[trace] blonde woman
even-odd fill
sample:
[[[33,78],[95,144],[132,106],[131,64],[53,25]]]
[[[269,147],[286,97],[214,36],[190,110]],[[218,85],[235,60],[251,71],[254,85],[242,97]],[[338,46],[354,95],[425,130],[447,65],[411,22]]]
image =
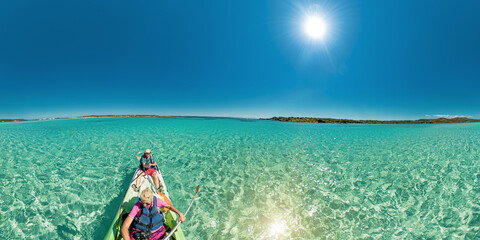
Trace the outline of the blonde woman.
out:
[[[169,205],[158,197],[154,196],[152,191],[149,189],[145,189],[140,195],[140,199],[134,206],[122,225],[121,231],[122,235],[125,240],[136,239],[136,240],[143,239],[156,240],[165,238],[164,215],[160,208],[163,207],[173,211],[179,215],[178,221],[183,222],[185,219],[184,215],[176,209],[173,205]],[[129,233],[129,229],[133,222],[133,227]]]

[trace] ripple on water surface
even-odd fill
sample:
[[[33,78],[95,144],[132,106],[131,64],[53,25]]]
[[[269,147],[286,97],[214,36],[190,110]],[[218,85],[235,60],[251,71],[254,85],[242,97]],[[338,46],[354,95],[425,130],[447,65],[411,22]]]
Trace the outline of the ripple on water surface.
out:
[[[201,184],[201,190],[183,228],[189,239],[326,239],[457,238],[474,239],[480,237],[480,124],[406,125],[320,125],[208,118],[103,118],[0,124],[0,175],[2,179],[0,191],[0,236],[9,239],[96,239],[104,234],[120,202],[124,190],[137,164],[134,156],[146,148],[151,148],[158,159],[173,201],[177,208],[183,211],[187,208],[197,184]]]

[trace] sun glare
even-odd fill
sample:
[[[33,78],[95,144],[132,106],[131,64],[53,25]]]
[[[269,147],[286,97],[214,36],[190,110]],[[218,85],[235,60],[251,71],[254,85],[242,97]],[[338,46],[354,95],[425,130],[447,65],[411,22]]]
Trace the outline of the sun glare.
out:
[[[307,17],[303,25],[304,30],[307,35],[312,39],[317,40],[322,39],[326,34],[327,27],[325,22],[321,17],[317,16],[310,16],[308,17]]]
[[[286,233],[289,229],[286,221],[285,220],[281,220],[281,221],[272,222],[269,228],[269,234],[266,236],[269,238],[277,238]]]
[[[307,4],[301,1],[292,1],[293,7],[292,14],[290,18],[291,37],[300,47],[301,51],[299,56],[301,57],[303,62],[312,61],[313,59],[322,61],[330,59],[330,48],[335,47],[335,42],[338,37],[339,30],[339,26],[336,16],[337,16],[336,3],[335,4],[324,1],[320,4]]]

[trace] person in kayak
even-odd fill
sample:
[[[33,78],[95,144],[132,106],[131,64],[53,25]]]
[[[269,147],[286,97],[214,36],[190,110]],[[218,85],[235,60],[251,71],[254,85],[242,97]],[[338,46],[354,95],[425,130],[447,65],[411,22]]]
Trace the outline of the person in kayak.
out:
[[[160,208],[164,207],[166,211],[171,210],[179,215],[178,221],[182,222],[185,221],[185,216],[173,206],[162,200],[158,197],[153,195],[153,192],[147,187],[140,195],[140,199],[133,207],[131,211],[126,218],[122,226],[121,231],[123,239],[126,240],[134,239],[136,240],[143,239],[156,240],[165,238],[164,215]],[[130,227],[133,223],[132,229],[129,231]]]
[[[143,171],[140,176],[137,177],[136,183],[133,187],[136,191],[140,191],[139,190],[141,179],[141,177],[146,176],[145,173],[149,175],[153,178],[156,189],[160,187],[158,176],[155,167],[157,164],[152,154],[150,149],[147,149],[142,156],[143,157],[137,157],[140,162],[140,166]]]

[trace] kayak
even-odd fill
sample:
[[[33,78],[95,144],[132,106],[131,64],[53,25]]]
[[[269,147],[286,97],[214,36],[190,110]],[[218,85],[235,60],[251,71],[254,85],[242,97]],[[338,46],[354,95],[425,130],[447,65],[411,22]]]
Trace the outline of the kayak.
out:
[[[121,232],[121,228],[123,224],[124,220],[132,209],[134,204],[139,200],[139,194],[145,189],[150,188],[154,192],[156,197],[161,199],[169,204],[171,204],[167,188],[162,175],[156,166],[157,177],[158,176],[160,185],[162,186],[161,191],[155,191],[155,187],[153,177],[146,175],[150,179],[146,179],[143,175],[140,184],[138,192],[134,190],[132,184],[136,182],[136,177],[143,171],[139,168],[137,168],[127,189],[120,207],[104,239],[105,240],[118,240],[123,239]],[[168,235],[169,231],[174,228],[177,223],[177,214],[169,210],[165,214],[165,219],[164,224],[166,232],[166,235]],[[175,232],[172,237],[173,239],[180,240],[185,240],[185,237],[181,228],[179,227]]]

